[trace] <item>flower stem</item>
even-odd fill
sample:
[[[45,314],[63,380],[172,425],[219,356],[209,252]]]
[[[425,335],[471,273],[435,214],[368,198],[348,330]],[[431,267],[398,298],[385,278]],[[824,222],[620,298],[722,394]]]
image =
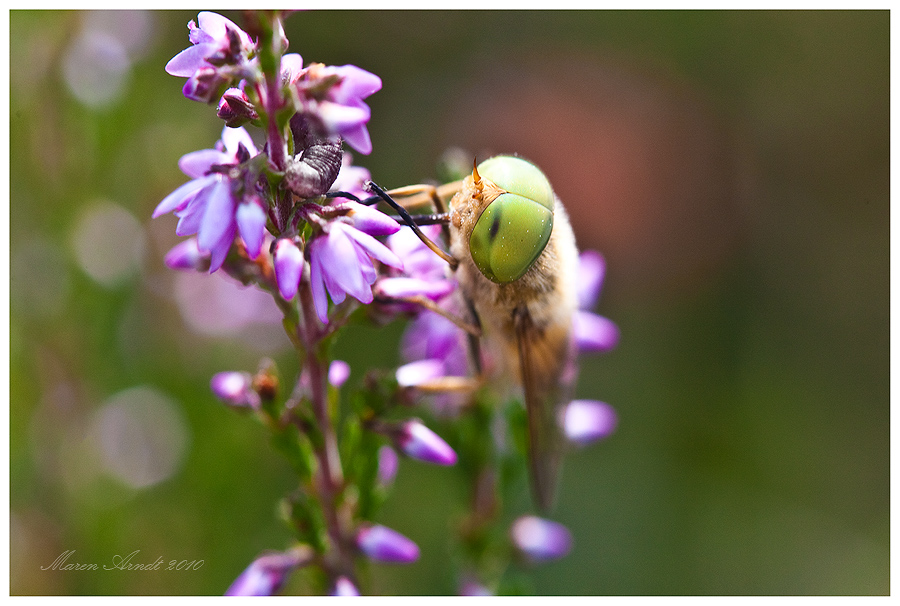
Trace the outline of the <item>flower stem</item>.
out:
[[[306,343],[304,365],[309,379],[312,405],[320,440],[315,440],[315,454],[319,465],[314,482],[318,492],[333,552],[325,555],[326,572],[332,585],[340,575],[354,578],[353,551],[347,526],[351,520],[350,513],[340,497],[344,481],[334,421],[329,411],[328,400],[326,363],[322,331],[316,315],[309,281],[306,275],[300,282],[298,293],[302,320],[302,340]]]
[[[284,100],[281,89],[281,41],[278,34],[281,30],[280,15],[276,10],[264,16],[271,16],[270,20],[261,19],[259,51],[261,64],[265,78],[264,87],[264,94],[260,95],[264,100],[266,119],[266,131],[269,157],[274,169],[279,172],[284,171],[286,164],[286,148],[284,136],[284,130],[279,124],[279,114],[284,106]]]

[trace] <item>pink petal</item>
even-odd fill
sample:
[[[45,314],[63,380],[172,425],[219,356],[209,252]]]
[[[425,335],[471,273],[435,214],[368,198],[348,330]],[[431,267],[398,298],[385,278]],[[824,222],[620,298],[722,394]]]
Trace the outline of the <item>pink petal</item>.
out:
[[[371,153],[372,149],[371,139],[365,124],[364,123],[357,126],[343,130],[340,133],[344,140],[355,149],[361,153],[367,155]]]
[[[233,162],[233,158],[224,153],[214,149],[205,149],[188,153],[181,157],[178,163],[180,169],[188,176],[195,179],[206,176],[212,166],[216,164],[225,164]]]
[[[341,223],[332,223],[327,245],[322,250],[322,262],[327,271],[327,275],[331,277],[341,290],[365,303],[371,301],[371,290],[363,278],[360,268],[360,264],[356,254],[352,240],[348,236],[348,232],[356,231]],[[335,293],[329,286],[329,291],[336,302]]]
[[[221,241],[227,232],[234,227],[234,219],[235,205],[231,192],[229,183],[223,180],[218,180],[209,190],[208,198],[198,234],[198,242],[200,249],[212,252],[212,248]]]
[[[296,294],[301,276],[304,262],[303,254],[293,242],[283,237],[276,244],[274,255],[274,267],[280,294],[286,300],[291,300]]]
[[[323,280],[320,257],[316,250],[321,245],[316,242],[320,239],[317,239],[310,243],[310,278],[313,300],[317,315],[324,324],[328,324],[328,301]]]
[[[234,159],[241,143],[250,153],[251,157],[257,155],[258,151],[250,135],[243,127],[232,128],[225,126],[223,130],[221,138],[227,152]]]
[[[282,80],[287,83],[291,83],[299,77],[303,69],[303,61],[301,55],[294,53],[289,53],[282,56],[281,61],[281,72]]]
[[[382,80],[377,75],[351,64],[332,68],[336,73],[343,78],[342,82],[332,90],[333,99],[338,103],[346,104],[369,96],[382,88]]]
[[[383,236],[393,234],[400,230],[401,226],[396,220],[381,212],[374,208],[351,201],[349,201],[341,205],[352,209],[348,216],[350,217],[354,228],[358,230],[373,236]]]
[[[236,219],[241,236],[247,248],[247,252],[251,259],[255,260],[259,255],[264,238],[266,219],[267,219],[265,210],[257,202],[247,202],[239,205],[236,214]]]
[[[212,37],[217,40],[221,40],[225,39],[226,33],[226,26],[230,25],[236,30],[241,31],[239,27],[227,18],[217,13],[206,11],[198,13],[198,22],[200,29]]]
[[[371,256],[383,263],[399,270],[403,270],[403,263],[395,253],[373,237],[354,228],[346,226],[346,233]]]
[[[212,273],[216,271],[222,266],[233,243],[236,227],[233,221],[232,221],[216,243],[211,247],[210,251],[211,255],[209,272]]]
[[[210,66],[204,59],[216,50],[216,45],[206,43],[202,43],[189,47],[178,54],[169,61],[165,67],[166,72],[173,76],[182,77],[190,77],[196,71],[202,67]]]
[[[163,199],[153,212],[152,217],[154,218],[173,211],[182,210],[191,202],[198,192],[215,180],[215,175],[210,178],[195,179],[180,186],[175,190]]]
[[[180,218],[175,231],[177,236],[183,236],[195,234],[199,231],[206,205],[209,187],[207,187],[196,195],[188,204],[184,209],[174,212]]]

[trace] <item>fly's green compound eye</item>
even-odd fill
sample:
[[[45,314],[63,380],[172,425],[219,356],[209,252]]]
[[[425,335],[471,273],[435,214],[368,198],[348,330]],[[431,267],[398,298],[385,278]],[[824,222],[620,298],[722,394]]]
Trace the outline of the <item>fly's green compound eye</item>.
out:
[[[545,175],[533,164],[523,159],[511,156],[496,156],[481,163],[477,169],[480,175],[494,182],[497,186],[506,191],[529,199],[552,211],[554,207],[554,196],[552,188]]]
[[[477,168],[479,176],[494,182],[498,187],[506,191],[489,204],[478,219],[470,237],[470,252],[474,262],[483,275],[494,282],[509,283],[522,277],[534,263],[546,246],[552,230],[553,220],[554,194],[548,180],[538,168],[526,160],[510,156],[497,156],[482,162]]]
[[[515,281],[525,274],[545,248],[552,230],[553,214],[551,210],[529,198],[511,193],[504,193],[497,197],[484,211],[476,223],[470,238],[470,250],[474,263],[485,276],[494,282],[505,283]]]

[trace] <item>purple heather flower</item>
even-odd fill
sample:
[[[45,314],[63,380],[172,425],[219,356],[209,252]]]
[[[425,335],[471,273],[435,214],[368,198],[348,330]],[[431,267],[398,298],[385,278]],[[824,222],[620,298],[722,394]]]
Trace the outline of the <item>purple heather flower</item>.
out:
[[[282,238],[276,241],[273,257],[275,274],[281,296],[286,300],[292,299],[297,291],[304,264],[303,252],[296,246],[292,240],[286,238]]]
[[[620,338],[619,328],[610,320],[586,310],[595,305],[600,293],[605,272],[605,261],[602,255],[595,251],[588,250],[580,253],[577,285],[578,309],[573,318],[573,332],[578,350],[582,353],[596,353],[609,351],[617,345]]]
[[[243,372],[226,371],[218,373],[211,378],[210,386],[214,395],[230,406],[238,408],[260,408],[260,395],[253,389],[252,378],[250,374]]]
[[[369,525],[361,528],[357,534],[356,541],[359,548],[363,553],[372,559],[383,562],[396,563],[409,563],[415,561],[419,558],[419,548],[414,542],[396,531],[381,525]]]
[[[468,366],[464,332],[451,321],[437,313],[425,310],[409,323],[401,341],[401,350],[404,359],[412,361],[429,359],[442,361],[444,365],[444,376],[465,376],[468,371]],[[438,304],[452,313],[456,312],[451,299],[445,299]]]
[[[358,590],[354,584],[346,576],[341,576],[336,580],[335,585],[331,593],[332,596],[356,597],[360,595]]]
[[[336,388],[340,388],[350,375],[350,365],[341,360],[335,360],[330,363],[328,374],[328,382]]]
[[[404,359],[414,362],[397,374],[398,382],[402,385],[417,385],[439,376],[454,377],[466,377],[469,373],[466,334],[455,324],[443,316],[429,310],[421,312],[408,324],[401,341],[401,352]],[[431,393],[429,397],[436,412],[440,414],[455,414],[468,398],[467,394],[460,392]],[[451,313],[458,314],[455,297],[445,297],[436,304]],[[417,362],[425,362],[422,366],[412,365]],[[427,373],[439,373],[429,377]]]
[[[409,420],[396,427],[391,433],[396,445],[403,453],[412,458],[425,462],[446,466],[454,465],[458,459],[454,450],[439,436],[420,422],[416,420]]]
[[[399,464],[399,460],[396,452],[391,446],[383,445],[378,452],[378,467],[377,478],[380,485],[387,487],[392,483],[396,475]]]
[[[421,295],[433,301],[440,301],[456,289],[457,281],[447,278],[447,264],[427,248],[422,242],[407,226],[388,238],[387,244],[404,262],[404,276],[388,276],[380,278],[374,287],[376,295],[383,299],[402,299]],[[386,311],[390,312],[423,313],[423,308],[416,304],[399,302],[385,302]],[[440,233],[440,225],[422,227],[426,235],[433,240],[439,239]]]
[[[191,238],[181,242],[172,248],[165,256],[164,261],[167,266],[172,269],[186,271],[207,271],[209,268],[210,257],[208,253],[204,253],[199,250],[196,238]]]
[[[617,424],[617,416],[614,409],[606,403],[592,400],[573,400],[562,411],[562,427],[566,436],[569,440],[578,444],[586,444],[606,437],[612,433]]]
[[[226,592],[225,596],[269,596],[278,592],[284,584],[291,572],[309,559],[309,555],[303,548],[281,553],[271,553],[263,555],[258,558],[239,575]]]
[[[341,135],[347,143],[363,154],[369,154],[373,146],[366,126],[371,114],[370,109],[362,100],[381,89],[382,83],[379,77],[354,65],[332,66],[316,63],[301,69],[302,59],[297,55],[292,56],[285,67],[285,59],[291,55],[285,55],[282,59],[282,76],[296,94],[297,111],[313,117],[327,133]]]
[[[419,237],[408,227],[406,225],[387,239],[387,244],[398,256],[404,260],[404,274],[409,277],[432,282],[446,280],[447,276],[447,264],[425,245]],[[420,228],[427,237],[434,241],[440,239],[441,225],[428,225]]]
[[[196,234],[199,251],[211,253],[210,272],[218,270],[223,263],[239,230],[250,255],[255,257],[258,253],[264,236],[265,220],[265,211],[262,200],[255,194],[248,195],[242,200],[235,199],[235,188],[241,184],[218,172],[211,172],[214,166],[239,164],[257,154],[257,150],[250,136],[243,128],[233,129],[225,127],[216,148],[191,152],[181,158],[179,165],[183,172],[193,179],[178,188],[161,201],[153,213],[154,218],[172,211],[180,218],[175,233],[182,236]]]
[[[366,304],[373,302],[371,286],[377,276],[372,260],[377,260],[387,265],[400,269],[404,266],[397,256],[372,236],[340,220],[336,220],[327,224],[320,235],[312,239],[308,246],[312,294],[318,317],[325,324],[328,320],[327,315],[328,303],[326,293],[326,288],[335,304],[343,302],[347,294]]]
[[[240,75],[240,71],[230,71],[229,66],[240,68],[246,63],[254,45],[248,34],[227,18],[212,12],[201,12],[198,16],[199,28],[192,19],[188,24],[189,36],[192,46],[184,50],[170,60],[166,66],[167,73],[176,76],[187,77],[183,92],[187,98],[204,102],[212,101],[217,91],[236,76]]]
[[[572,540],[571,534],[566,527],[556,522],[533,516],[522,516],[515,521],[511,527],[510,531],[513,542],[518,549],[531,560],[538,561],[554,560],[564,556],[570,551]]]

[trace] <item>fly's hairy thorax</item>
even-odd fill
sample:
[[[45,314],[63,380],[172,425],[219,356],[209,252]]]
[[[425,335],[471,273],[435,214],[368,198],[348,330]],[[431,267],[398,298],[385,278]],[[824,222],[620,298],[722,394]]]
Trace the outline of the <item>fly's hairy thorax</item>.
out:
[[[548,384],[558,382],[572,356],[571,331],[572,317],[577,306],[575,278],[578,256],[573,233],[566,213],[559,199],[555,201],[553,227],[548,244],[529,270],[518,280],[503,284],[492,282],[477,269],[469,249],[469,241],[476,222],[486,205],[476,195],[470,175],[464,179],[462,188],[450,202],[451,254],[460,261],[456,274],[462,293],[472,304],[480,320],[487,357],[486,368],[489,374],[505,376],[514,382],[521,382],[514,318],[517,308],[526,307],[534,327],[530,344],[535,368],[545,375],[540,382]]]

